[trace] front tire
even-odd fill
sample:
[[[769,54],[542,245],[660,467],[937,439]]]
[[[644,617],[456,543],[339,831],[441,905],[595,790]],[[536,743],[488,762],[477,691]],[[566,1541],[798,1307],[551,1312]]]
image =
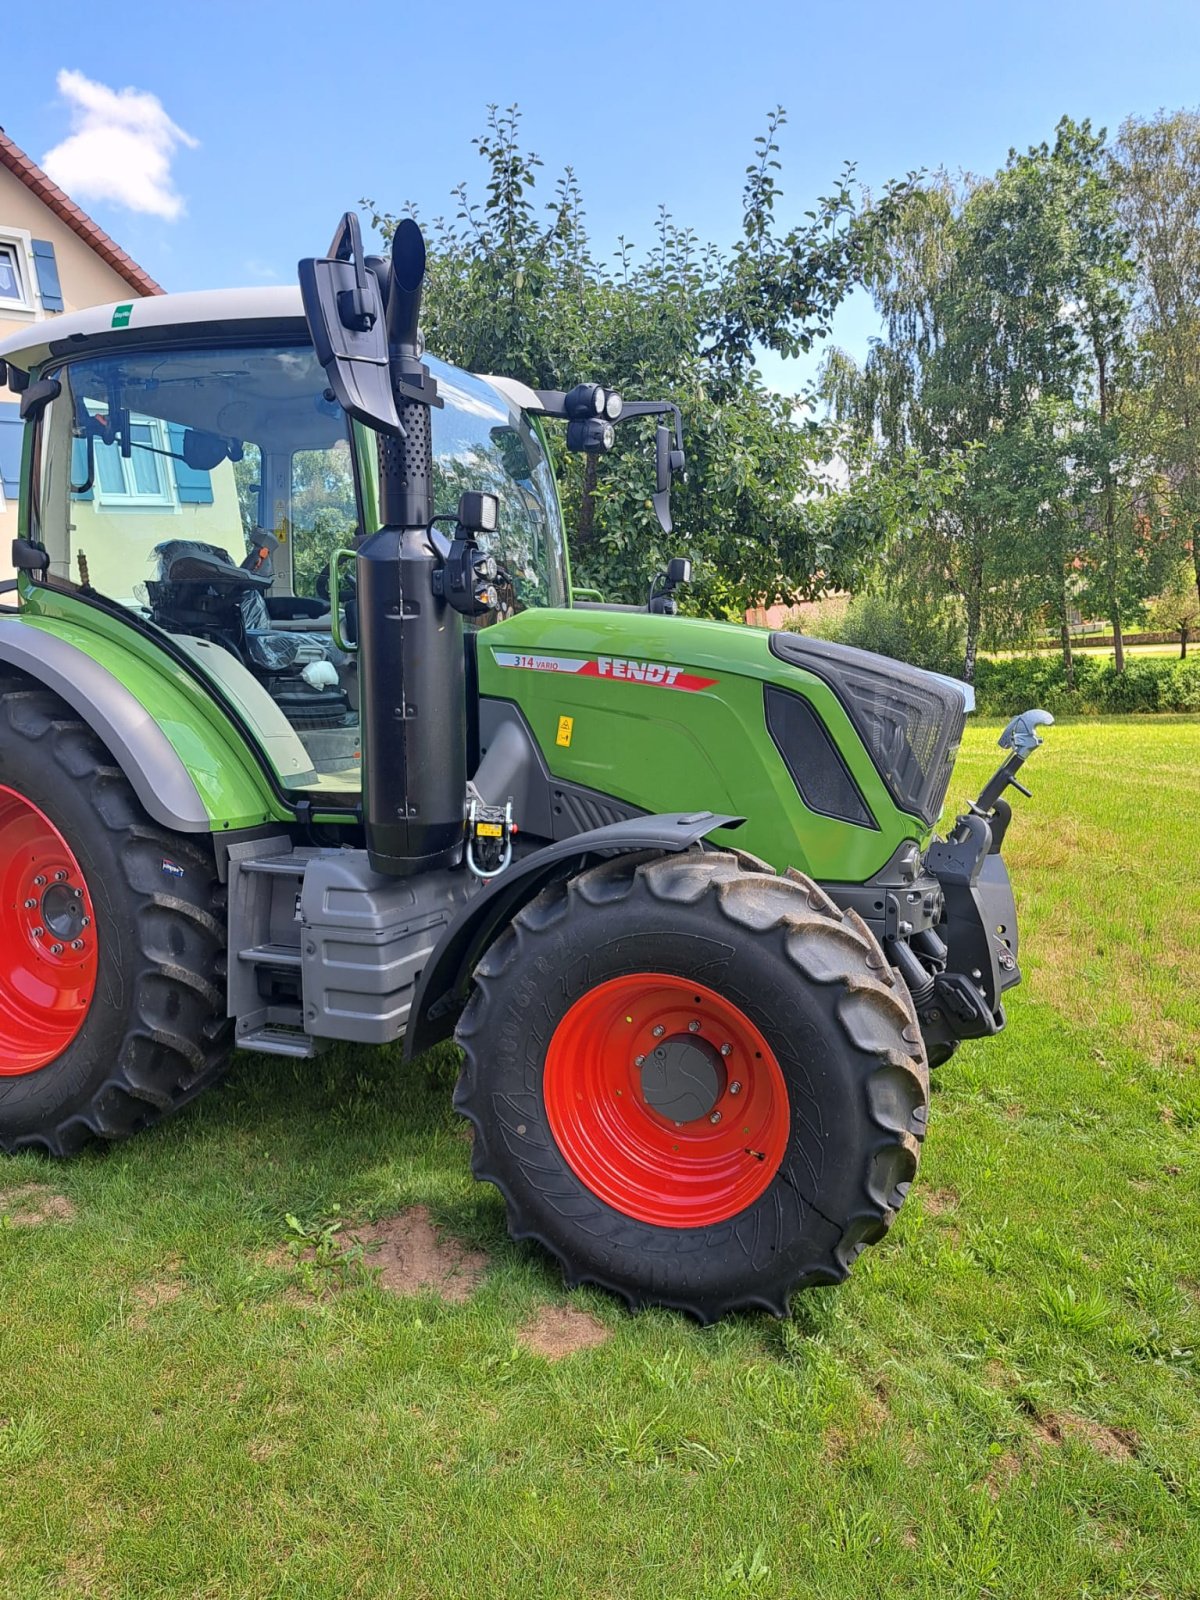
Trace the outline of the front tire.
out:
[[[782,1317],[798,1287],[843,1279],[860,1250],[886,1233],[915,1173],[928,1110],[928,1070],[912,1000],[865,925],[798,874],[779,878],[748,857],[701,850],[666,856],[619,857],[545,890],[521,911],[485,954],[457,1034],[466,1056],[454,1104],[475,1126],[473,1171],[504,1194],[512,1237],[537,1240],[559,1259],[568,1283],[595,1282],[637,1306],[663,1303],[707,1323],[739,1307],[760,1307]]]
[[[224,1004],[225,937],[221,893],[210,849],[154,826],[105,748],[58,698],[37,686],[11,679],[0,684],[0,1151],[41,1147],[54,1156],[71,1155],[89,1141],[122,1139],[177,1110],[221,1074],[231,1052],[231,1031]]]

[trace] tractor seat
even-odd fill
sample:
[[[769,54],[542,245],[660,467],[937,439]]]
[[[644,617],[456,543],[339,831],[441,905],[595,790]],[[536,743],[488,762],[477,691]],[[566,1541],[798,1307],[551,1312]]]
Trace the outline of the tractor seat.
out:
[[[238,590],[261,594],[270,588],[273,578],[272,573],[254,571],[235,563],[224,549],[194,541],[172,540],[156,546],[154,553],[159,563],[159,581],[174,584],[192,584],[207,585],[231,592]]]
[[[231,638],[229,642],[241,648],[250,666],[263,674],[299,676],[313,662],[328,661],[339,668],[348,658],[334,646],[329,629],[296,629],[295,621],[281,629],[272,616],[266,593],[274,579],[269,564],[261,571],[236,563],[225,549],[196,541],[171,540],[154,547],[159,580],[149,586],[158,620],[168,627],[189,631],[188,622],[205,611],[205,592],[219,599],[218,613],[207,620],[210,629],[220,614],[228,619],[227,627],[218,625],[218,633],[241,633],[241,639]],[[311,691],[327,701],[343,698],[340,692]]]

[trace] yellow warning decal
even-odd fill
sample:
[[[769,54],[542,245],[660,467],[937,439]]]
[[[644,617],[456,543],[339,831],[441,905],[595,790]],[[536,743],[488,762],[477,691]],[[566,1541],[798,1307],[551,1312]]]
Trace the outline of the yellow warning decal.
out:
[[[503,827],[499,824],[483,822],[475,823],[476,836],[498,838],[503,836]]]
[[[556,742],[558,746],[567,747],[571,745],[573,730],[573,717],[567,716],[559,716]]]

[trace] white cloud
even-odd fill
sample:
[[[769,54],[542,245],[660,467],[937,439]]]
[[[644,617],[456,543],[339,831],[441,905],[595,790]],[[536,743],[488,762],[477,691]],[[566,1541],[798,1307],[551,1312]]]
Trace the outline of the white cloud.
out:
[[[114,90],[72,70],[61,70],[57,77],[58,90],[70,107],[72,133],[43,157],[42,165],[47,174],[76,201],[106,200],[136,211],[175,221],[183,212],[185,206],[172,181],[171,163],[178,145],[195,148],[199,142],[177,125],[167,114],[157,96],[130,88]]]

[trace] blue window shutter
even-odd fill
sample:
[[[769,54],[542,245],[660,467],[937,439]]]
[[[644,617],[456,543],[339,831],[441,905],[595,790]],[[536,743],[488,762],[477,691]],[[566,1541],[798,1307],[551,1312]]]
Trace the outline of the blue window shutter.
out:
[[[71,478],[72,485],[86,483],[88,473],[87,456],[87,442],[85,438],[72,438],[72,455]],[[92,501],[94,490],[90,487],[83,492],[73,491],[72,498],[77,501]]]
[[[43,309],[48,312],[61,312],[65,309],[53,242],[33,239],[31,243],[39,291]]]
[[[18,403],[0,403],[0,478],[5,498],[14,501],[18,499],[23,435],[23,424],[20,417]]]
[[[210,473],[189,467],[182,459],[173,459],[172,463],[180,502],[184,504],[213,504],[213,493]],[[180,424],[170,423],[168,427],[169,447],[175,457],[182,455],[184,430]]]

